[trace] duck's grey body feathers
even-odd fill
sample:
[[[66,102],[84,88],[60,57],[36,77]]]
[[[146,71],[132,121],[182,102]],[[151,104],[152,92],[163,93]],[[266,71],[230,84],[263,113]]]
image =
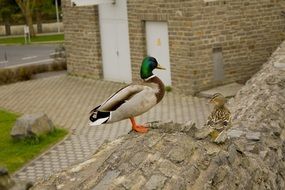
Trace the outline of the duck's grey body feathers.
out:
[[[135,84],[129,85],[121,89],[115,93],[99,106],[92,110],[90,118],[91,122],[91,125],[98,125],[104,123],[111,123],[140,115],[144,113],[150,109],[159,102],[162,98],[164,94],[164,86],[160,79],[154,76],[148,80],[140,84]],[[103,122],[101,123],[99,122],[99,118]],[[101,116],[104,115],[104,117]]]

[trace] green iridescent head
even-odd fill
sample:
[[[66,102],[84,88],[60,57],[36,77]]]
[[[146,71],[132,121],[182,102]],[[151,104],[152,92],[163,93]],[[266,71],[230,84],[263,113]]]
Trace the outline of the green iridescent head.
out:
[[[159,65],[157,61],[154,57],[153,57],[148,56],[144,58],[142,62],[140,73],[140,75],[142,79],[146,79],[152,76],[153,75],[152,71],[155,69],[165,69]]]

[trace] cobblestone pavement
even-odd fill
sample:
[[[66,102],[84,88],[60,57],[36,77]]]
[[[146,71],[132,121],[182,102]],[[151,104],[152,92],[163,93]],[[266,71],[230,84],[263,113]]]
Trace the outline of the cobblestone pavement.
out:
[[[54,123],[65,128],[69,129],[71,134],[63,141],[52,148],[28,164],[16,173],[15,176],[24,179],[34,180],[48,175],[54,172],[62,169],[74,163],[79,162],[93,154],[102,143],[106,140],[111,140],[116,138],[129,132],[131,128],[128,120],[121,121],[113,124],[103,125],[96,127],[91,127],[87,125],[88,121],[89,111],[108,97],[115,91],[125,85],[124,84],[104,81],[65,76],[58,76],[41,79],[26,81],[4,86],[0,86],[0,107],[19,113],[27,113],[44,112],[52,119]],[[199,126],[203,124],[208,114],[210,109],[206,99],[188,96],[183,96],[172,92],[166,94],[163,100],[155,107],[148,112],[141,116],[137,117],[137,121],[141,123],[157,120],[163,120],[165,121],[172,120],[176,122],[185,122],[189,120],[195,121]]]

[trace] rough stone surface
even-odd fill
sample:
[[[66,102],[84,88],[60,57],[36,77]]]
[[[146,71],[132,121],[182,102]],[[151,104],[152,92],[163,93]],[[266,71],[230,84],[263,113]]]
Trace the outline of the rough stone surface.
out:
[[[8,172],[5,168],[0,168],[0,190],[26,190],[30,189],[33,184],[30,182],[16,180],[10,177],[9,173]]]
[[[223,94],[223,96],[228,98],[231,97],[235,96],[237,92],[241,89],[243,85],[241,84],[236,83],[232,83],[230,84],[224,85],[207,90],[199,92],[198,96],[209,98],[211,98],[215,93],[219,93]]]
[[[271,57],[268,62],[264,64],[260,71],[249,80],[244,87],[237,93],[236,97],[229,102],[232,114],[233,125],[237,126],[231,130],[234,130],[237,128],[245,133],[247,138],[254,140],[259,140],[264,133],[268,135],[267,141],[273,138],[279,138],[285,127],[285,71],[274,66],[275,63],[280,61],[281,58],[285,56],[285,43],[284,41]],[[246,131],[252,131],[250,133]]]
[[[0,176],[3,176],[8,174],[8,172],[6,168],[0,168]]]
[[[255,140],[256,141],[260,140],[260,134],[261,136],[260,132],[249,132],[246,134],[246,138],[250,140]]]
[[[161,175],[153,175],[145,185],[145,188],[149,190],[151,190],[162,189],[164,186],[164,184],[167,178]]]
[[[199,140],[194,139],[190,134],[194,128],[190,128],[188,132],[180,132],[183,125],[168,123],[163,123],[160,127],[152,128],[148,133],[143,135],[134,133],[133,132],[110,143],[103,145],[93,157],[64,171],[60,172],[38,182],[32,189],[42,190],[55,189],[99,189],[103,187],[106,189],[212,189],[260,189],[264,188],[275,189],[280,189],[284,188],[284,181],[282,174],[284,169],[282,160],[283,156],[281,144],[277,145],[277,149],[272,149],[262,146],[258,148],[267,151],[263,160],[260,156],[258,151],[251,149],[248,150],[239,148],[241,145],[250,146],[254,146],[255,141],[250,141],[245,138],[237,139],[231,139],[220,145],[214,144],[210,138]],[[154,145],[150,146],[148,139],[154,139],[159,138]],[[280,150],[280,155],[274,152]],[[175,125],[177,131],[172,130]],[[181,151],[184,150],[183,155]]]
[[[210,134],[213,130],[212,129],[207,127],[204,127],[200,129],[195,133],[195,138],[199,140],[202,139],[204,139],[210,135]]]
[[[217,137],[214,141],[214,142],[218,144],[223,143],[227,140],[228,137],[226,131],[222,131]]]
[[[103,186],[108,189],[217,189],[285,189],[285,147],[284,128],[285,108],[284,88],[279,86],[285,76],[283,71],[273,66],[274,59],[285,52],[285,44],[282,44],[280,49],[275,52],[269,62],[265,64],[260,72],[253,77],[231,102],[233,118],[233,127],[226,131],[227,139],[222,143],[216,145],[208,135],[196,139],[201,130],[196,128],[192,121],[185,124],[179,124],[171,122],[158,122],[150,123],[150,131],[145,134],[138,134],[133,132],[114,141],[105,144],[88,160],[51,176],[38,182],[33,188],[38,190],[53,189],[91,189]]]
[[[31,114],[23,115],[22,117],[18,118],[15,124],[12,129],[11,134],[11,136],[15,139],[22,139],[28,137],[34,136],[38,136],[42,134],[46,134],[53,131],[54,129],[54,125],[50,119],[48,118],[46,114],[42,113],[37,113],[35,114]]]
[[[280,62],[274,64],[275,67],[280,69],[285,70],[285,65],[285,60],[283,60],[284,62],[280,63]]]
[[[241,130],[231,129],[233,130],[229,130],[227,133],[227,136],[231,138],[238,138],[245,134],[245,132]]]

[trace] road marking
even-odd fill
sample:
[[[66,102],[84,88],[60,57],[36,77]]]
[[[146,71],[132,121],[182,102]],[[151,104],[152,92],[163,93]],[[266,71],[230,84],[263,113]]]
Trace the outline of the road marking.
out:
[[[48,63],[54,60],[55,59],[46,59],[42,60],[32,62],[24,63],[23,63],[15,65],[8,66],[7,68],[12,68],[20,66],[24,66],[40,63]]]
[[[23,63],[20,65],[26,65],[38,63],[47,62],[55,60],[53,59],[45,59],[43,60],[35,61],[33,62]]]
[[[58,52],[54,52],[49,54],[50,56],[55,55],[60,53]]]
[[[38,57],[39,56],[28,56],[30,57],[26,57],[22,58],[22,60],[26,60],[31,59]]]

